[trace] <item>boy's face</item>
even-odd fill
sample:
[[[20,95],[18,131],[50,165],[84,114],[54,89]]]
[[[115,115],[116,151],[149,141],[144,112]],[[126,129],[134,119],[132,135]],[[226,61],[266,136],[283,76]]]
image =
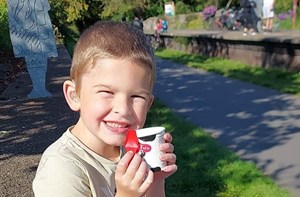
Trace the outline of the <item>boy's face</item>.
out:
[[[95,66],[84,74],[81,83],[81,89],[79,99],[80,120],[81,136],[90,136],[87,138],[92,138],[94,142],[99,140],[109,145],[119,146],[123,144],[128,128],[138,129],[136,128],[142,128],[145,122],[147,113],[152,103],[153,99],[150,88],[149,76],[150,70],[145,67],[126,60],[116,59],[102,59],[97,62]]]

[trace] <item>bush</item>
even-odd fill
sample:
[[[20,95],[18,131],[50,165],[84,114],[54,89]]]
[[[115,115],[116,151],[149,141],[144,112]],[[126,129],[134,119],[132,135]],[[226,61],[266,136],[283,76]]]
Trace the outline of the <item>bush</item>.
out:
[[[0,42],[0,47],[1,45],[0,52],[3,53],[8,54],[12,53],[12,48],[9,33],[8,13],[7,7],[6,0],[0,0],[0,27],[1,25],[0,32],[1,37]]]
[[[203,19],[201,15],[199,14],[193,14],[195,15],[190,15],[194,17],[190,17],[192,18],[187,17],[188,24],[187,25],[187,29],[191,29],[193,30],[197,29],[201,29],[205,28],[203,26]]]
[[[286,30],[291,29],[293,28],[292,19],[292,10],[287,10],[289,11],[285,12],[278,13],[276,19],[275,17],[275,22],[278,22],[279,24],[279,29],[284,29]],[[300,29],[300,12],[298,7],[296,24],[296,29]]]
[[[185,14],[191,12],[191,10],[189,6],[184,3],[180,1],[175,4],[176,14]]]

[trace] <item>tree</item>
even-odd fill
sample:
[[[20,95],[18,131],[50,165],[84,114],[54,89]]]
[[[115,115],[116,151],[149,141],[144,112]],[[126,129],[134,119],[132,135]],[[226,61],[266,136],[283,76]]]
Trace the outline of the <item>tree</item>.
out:
[[[88,4],[83,0],[67,0],[63,1],[49,0],[49,2],[51,6],[51,13],[52,13],[54,18],[61,20],[65,20],[65,17],[67,22],[72,22],[81,18],[82,17],[82,13],[87,11],[88,9]]]
[[[292,25],[294,29],[296,28],[296,24],[297,12],[298,0],[293,0],[293,5],[292,20]]]

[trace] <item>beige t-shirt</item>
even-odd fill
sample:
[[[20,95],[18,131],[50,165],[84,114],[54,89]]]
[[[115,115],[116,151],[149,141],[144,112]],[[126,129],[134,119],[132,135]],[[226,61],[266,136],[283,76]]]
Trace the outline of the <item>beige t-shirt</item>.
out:
[[[86,197],[90,196],[97,197],[111,197],[115,196],[115,180],[114,178],[117,161],[110,161],[98,155],[89,149],[70,133],[70,127],[59,139],[46,149],[46,150],[43,154],[38,167],[36,175],[33,181],[33,189],[35,197],[41,197],[53,196],[58,197],[63,196],[78,197],[82,196]],[[123,152],[121,148],[120,158]]]

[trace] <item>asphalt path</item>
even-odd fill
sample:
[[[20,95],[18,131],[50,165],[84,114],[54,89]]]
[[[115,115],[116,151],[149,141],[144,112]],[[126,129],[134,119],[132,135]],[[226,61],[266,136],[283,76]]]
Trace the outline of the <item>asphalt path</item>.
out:
[[[298,152],[300,148],[300,98],[295,96],[280,93],[270,89],[228,78],[219,75],[188,67],[167,60],[157,59],[157,65],[158,73],[156,86],[154,93],[156,97],[181,116],[197,125],[213,135],[218,141],[233,150],[244,159],[255,163],[265,174],[270,176],[281,186],[287,189],[297,196],[300,196],[300,157]]]

